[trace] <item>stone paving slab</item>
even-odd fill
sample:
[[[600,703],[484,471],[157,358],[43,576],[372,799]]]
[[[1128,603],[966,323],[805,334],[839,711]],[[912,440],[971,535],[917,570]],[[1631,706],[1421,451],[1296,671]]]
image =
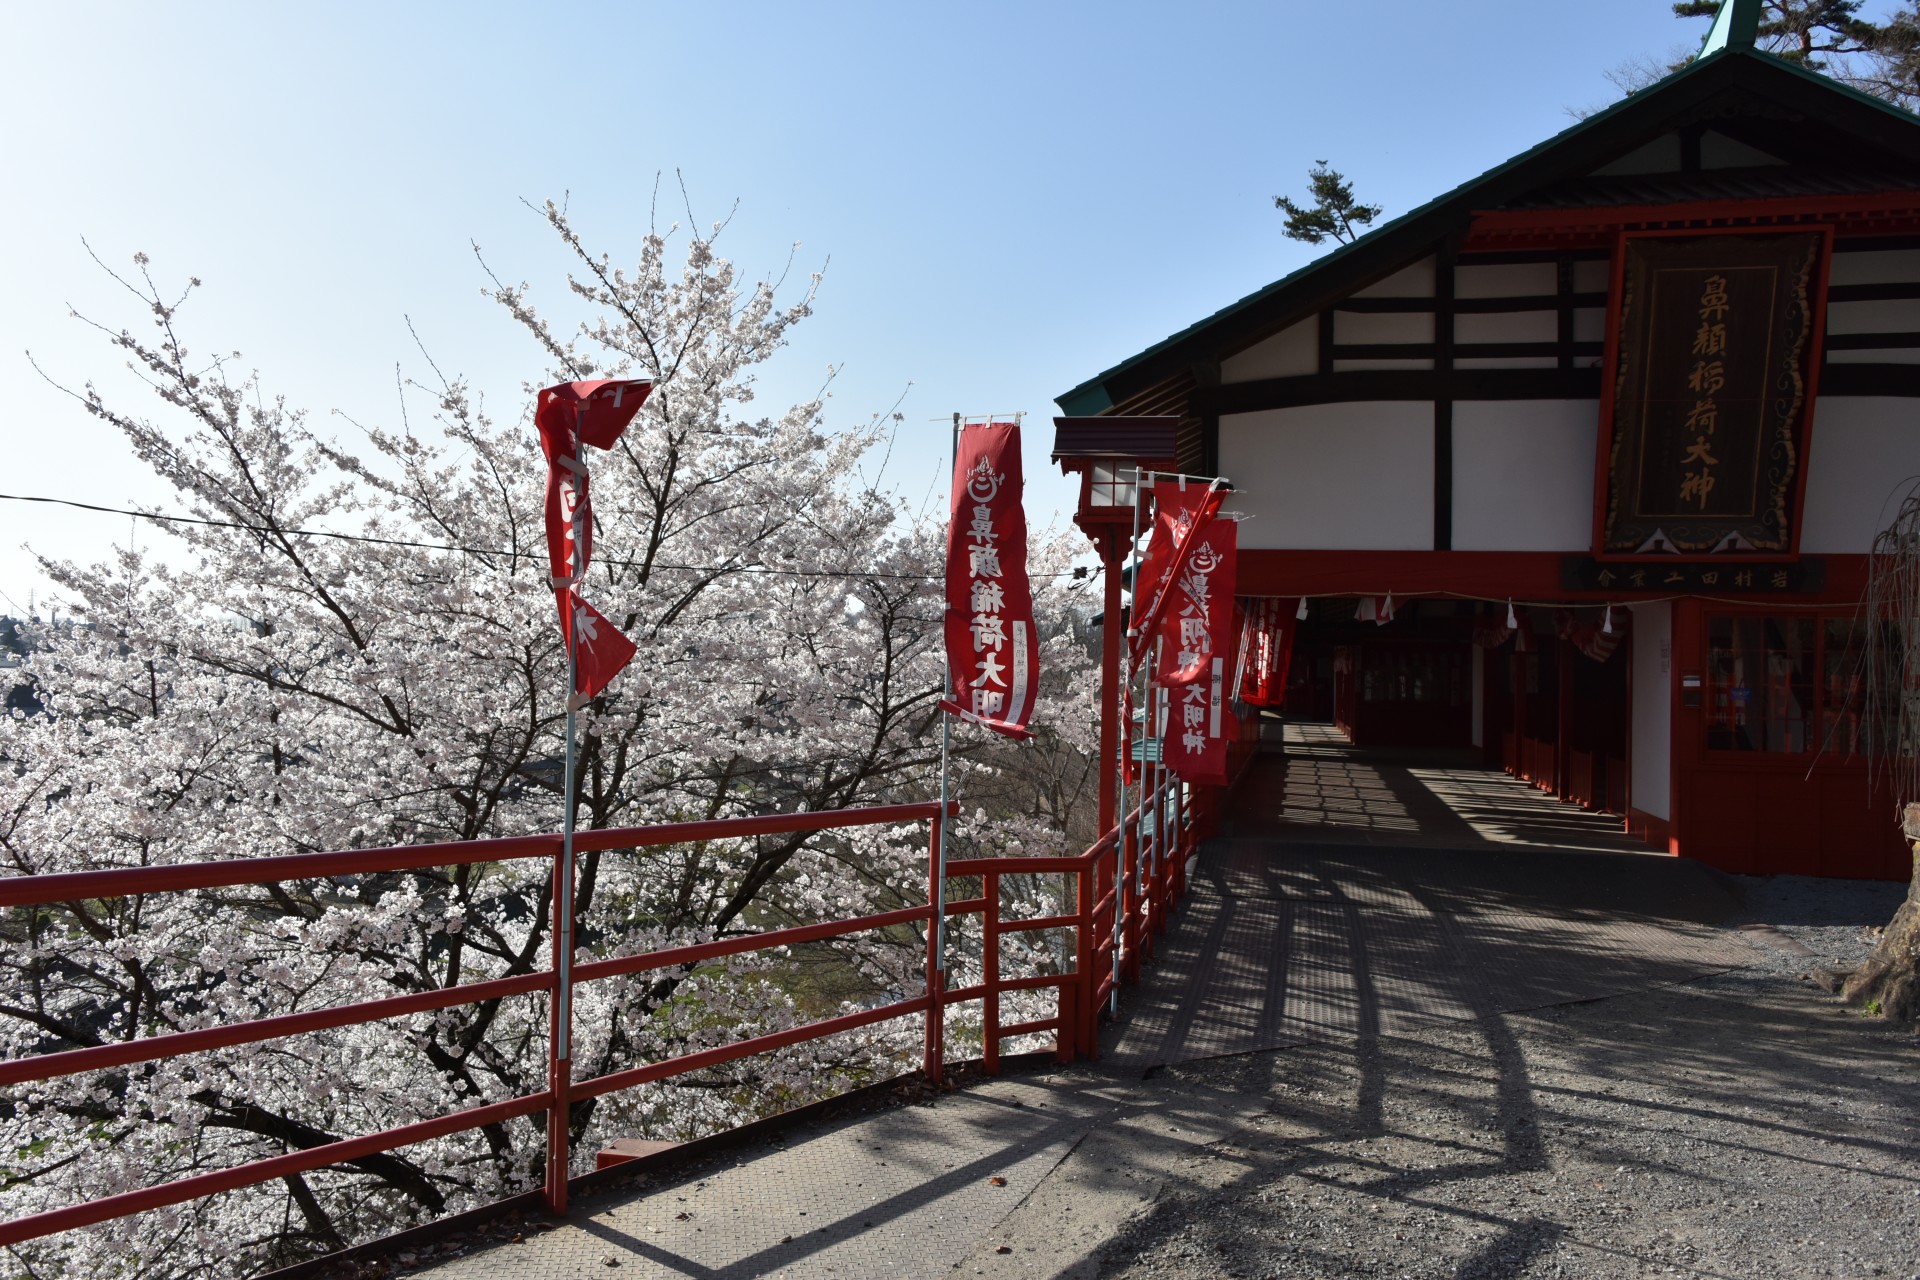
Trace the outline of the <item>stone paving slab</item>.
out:
[[[1360,850],[1235,837],[1211,845],[1144,988],[1128,992],[1104,1059],[1117,1070],[1133,1070],[1345,1037],[1406,1033],[1451,1020],[1584,1000],[1686,980],[1746,964],[1751,948],[1717,924],[1737,910],[1738,900],[1715,872],[1681,860],[1613,853],[1551,858],[1505,850]]]
[[[1001,1079],[924,1104],[832,1124],[778,1148],[726,1160],[720,1168],[691,1170],[680,1182],[578,1201],[568,1222],[545,1234],[451,1261],[418,1273],[439,1280],[571,1280],[576,1277],[693,1277],[734,1280],[765,1276],[833,1276],[837,1280],[944,1275],[1022,1201],[1114,1104],[1100,1089],[1071,1090],[1043,1081]]]
[[[1625,833],[1618,817],[1566,804],[1527,783],[1479,765],[1476,752],[1404,751],[1355,747],[1332,725],[1291,722],[1285,724],[1281,750],[1258,757],[1232,798],[1237,833],[1327,844],[1390,848],[1506,848],[1553,852],[1647,852],[1646,844]]]

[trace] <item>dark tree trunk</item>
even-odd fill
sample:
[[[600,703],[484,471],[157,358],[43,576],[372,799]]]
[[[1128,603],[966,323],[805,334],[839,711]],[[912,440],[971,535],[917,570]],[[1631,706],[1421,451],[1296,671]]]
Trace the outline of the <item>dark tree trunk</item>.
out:
[[[1848,1002],[1895,1021],[1910,1021],[1920,1018],[1920,804],[1908,804],[1905,813],[1904,832],[1914,849],[1914,867],[1907,897],[1862,965],[1847,980],[1840,993]]]

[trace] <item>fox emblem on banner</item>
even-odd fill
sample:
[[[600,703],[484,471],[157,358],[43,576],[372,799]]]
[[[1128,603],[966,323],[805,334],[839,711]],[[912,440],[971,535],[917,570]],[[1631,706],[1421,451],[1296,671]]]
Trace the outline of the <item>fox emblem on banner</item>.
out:
[[[1228,670],[1233,623],[1238,527],[1232,520],[1210,520],[1191,533],[1189,551],[1174,573],[1160,617],[1161,644],[1155,679],[1169,691],[1170,704],[1162,757],[1171,770],[1191,783],[1227,783],[1228,729],[1237,725],[1226,711]]]
[[[947,549],[944,633],[950,684],[940,705],[947,712],[1012,737],[1025,739],[1038,685],[1038,650],[1027,561],[1027,532],[1023,506],[1023,480],[1018,423],[963,425],[957,439]]]

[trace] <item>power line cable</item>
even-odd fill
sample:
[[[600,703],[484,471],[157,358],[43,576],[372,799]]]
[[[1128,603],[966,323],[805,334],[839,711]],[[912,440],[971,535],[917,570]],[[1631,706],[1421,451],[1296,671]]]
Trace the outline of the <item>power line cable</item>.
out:
[[[0,500],[55,505],[97,513],[123,515],[163,523],[175,523],[243,530],[259,534],[320,538],[377,545],[493,556],[538,558],[538,552],[512,550],[379,537],[323,530],[285,529],[251,523],[118,508],[47,496],[0,493]],[[683,565],[655,561],[650,568],[695,572],[740,572],[807,578],[873,578],[938,581],[944,574],[780,568],[761,565]],[[643,562],[601,556],[598,562],[607,567],[643,568]],[[1084,569],[1030,575],[1041,578],[1083,578],[1090,575]]]

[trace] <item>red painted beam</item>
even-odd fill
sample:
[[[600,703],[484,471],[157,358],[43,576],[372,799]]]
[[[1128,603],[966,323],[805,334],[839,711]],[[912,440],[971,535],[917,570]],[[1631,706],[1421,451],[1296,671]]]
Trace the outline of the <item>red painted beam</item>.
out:
[[[50,1211],[0,1224],[0,1249],[48,1235],[354,1160],[362,1157],[544,1110],[550,1097],[544,1092],[454,1113],[426,1121],[258,1161],[149,1188],[119,1194],[63,1209]]]
[[[230,1024],[0,1062],[0,1086],[40,1081],[82,1072],[93,1071],[380,1020],[457,1005],[552,990],[555,976],[547,971],[364,1002]]]
[[[575,984],[612,977],[695,963],[703,960],[786,945],[792,945],[927,919],[932,915],[930,906],[917,906],[869,916],[769,931],[666,949],[659,951],[574,965],[573,972]]]
[[[1379,551],[1243,549],[1238,558],[1238,591],[1249,596],[1384,596],[1390,592],[1397,598],[1427,595],[1494,601],[1616,603],[1675,598],[1676,593],[1657,588],[1658,562],[1622,563],[1622,574],[1644,569],[1652,586],[1644,590],[1582,591],[1561,586],[1561,564],[1570,552]],[[1865,585],[1865,555],[1824,555],[1825,584],[1818,593],[1693,597],[1743,605],[1856,603]],[[1728,569],[1741,567],[1729,558]]]
[[[927,1010],[929,998],[923,996],[792,1028],[729,1045],[720,1046],[575,1083],[571,1091],[573,1099],[585,1099],[725,1063],[744,1057]]]
[[[46,875],[0,878],[0,908],[199,889],[554,856],[561,850],[561,836],[555,833],[485,840],[387,847],[376,849],[203,862]],[[698,841],[926,820],[939,814],[938,802],[584,831],[576,835],[576,848],[582,852],[654,847]],[[958,814],[958,802],[950,802],[950,812]]]

